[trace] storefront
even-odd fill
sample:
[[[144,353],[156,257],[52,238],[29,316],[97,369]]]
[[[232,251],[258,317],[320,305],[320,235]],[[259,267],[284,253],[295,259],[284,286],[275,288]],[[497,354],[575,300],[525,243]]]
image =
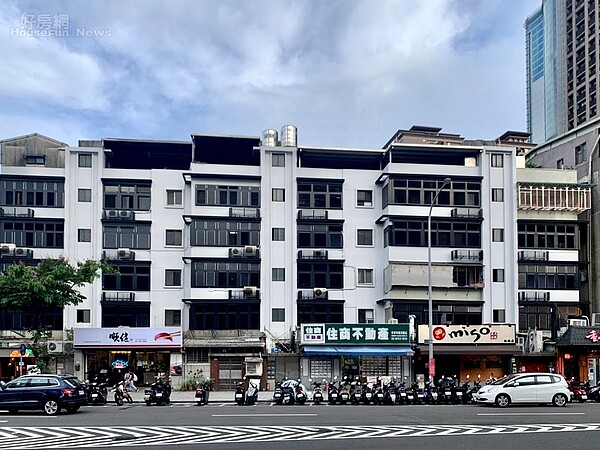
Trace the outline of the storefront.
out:
[[[301,360],[301,374],[303,381],[307,382],[309,378],[317,380],[331,380],[334,376],[352,378],[361,377],[392,376],[400,380],[413,380],[412,358],[413,352],[410,346],[409,324],[301,324],[301,343],[303,347],[303,356]]]
[[[516,345],[516,326],[509,324],[487,324],[470,326],[462,325],[435,325],[433,330],[435,373],[435,379],[445,376],[455,376],[461,380],[465,380],[468,374],[473,380],[480,376],[482,380],[492,377],[498,378],[515,370],[515,361],[514,357],[519,351]],[[429,329],[428,325],[419,325],[418,334],[419,352],[415,359],[416,373],[429,374],[429,352],[428,345]]]
[[[27,373],[27,369],[35,365],[36,360],[31,349],[27,348],[25,354],[21,355],[19,349],[3,348],[0,351],[0,380],[5,382]]]
[[[182,364],[182,357],[181,348],[182,344],[181,329],[177,327],[149,328],[120,328],[74,328],[75,368],[75,374],[82,379],[92,379],[101,373],[106,373],[111,383],[116,381],[126,371],[133,371],[138,377],[138,385],[150,384],[159,373],[178,376],[176,368]]]
[[[600,384],[600,327],[578,326],[569,326],[566,332],[556,341],[557,363],[557,372],[563,374],[567,380],[573,378],[578,381],[584,381],[589,380],[591,385]]]

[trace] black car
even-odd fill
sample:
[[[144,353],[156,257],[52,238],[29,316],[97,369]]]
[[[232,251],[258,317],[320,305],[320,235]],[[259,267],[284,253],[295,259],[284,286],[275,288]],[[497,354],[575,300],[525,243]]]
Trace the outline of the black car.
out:
[[[86,405],[88,401],[84,385],[75,377],[71,375],[36,374],[22,376],[18,378],[0,386],[0,410],[7,410],[12,413],[21,410],[41,409],[48,415],[56,415],[63,408],[70,413],[76,412],[82,405]]]

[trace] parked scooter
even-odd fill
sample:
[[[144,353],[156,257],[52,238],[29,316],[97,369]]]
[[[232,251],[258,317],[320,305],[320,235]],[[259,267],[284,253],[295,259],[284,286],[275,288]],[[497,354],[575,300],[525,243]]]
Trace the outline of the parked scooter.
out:
[[[237,404],[241,406],[244,405],[254,405],[258,400],[258,386],[250,379],[244,377],[244,380],[248,382],[248,387],[246,388],[244,381],[238,382],[236,388],[234,395],[234,399]]]
[[[359,405],[362,399],[362,384],[358,378],[357,376],[357,379],[352,382],[351,381],[350,394],[350,400],[353,405]]]
[[[95,405],[102,405],[107,403],[108,399],[108,388],[105,382],[94,381],[87,385],[87,389],[88,403]]]
[[[589,382],[589,380],[583,385],[587,392],[588,398],[588,399],[592,400],[596,402],[600,402],[600,384],[596,384],[598,385],[592,387]]]
[[[312,382],[314,381],[310,378],[309,381],[312,385],[313,386],[312,397],[313,404],[318,405],[324,400],[322,389],[322,383],[317,381]],[[323,382],[325,381],[324,379]]]
[[[286,380],[286,378],[285,378],[280,382],[276,382],[275,388],[272,399],[274,403],[281,405],[283,403],[283,399],[282,382]]]
[[[367,405],[372,401],[374,389],[374,383],[364,383],[362,387],[362,392],[361,401],[366,405]]]
[[[301,405],[305,404],[308,398],[307,392],[306,388],[299,378],[298,382],[295,388],[295,400],[297,404]]]
[[[291,379],[287,379],[281,383],[282,395],[282,404],[289,405],[287,404],[292,404],[296,403],[296,390],[298,383],[298,381]]]
[[[339,399],[339,389],[337,385],[337,376],[335,376],[332,381],[328,384],[328,403],[334,405]]]
[[[574,378],[571,378],[568,383],[571,393],[572,401],[574,402],[578,402],[582,403],[586,402],[588,398],[588,394],[584,383],[575,382]]]
[[[346,376],[345,378],[344,376],[343,382],[340,383],[339,393],[338,397],[340,404],[345,405],[350,399],[350,383]]]
[[[258,400],[258,396],[259,390],[258,385],[254,383],[251,379],[247,379],[248,383],[248,387],[246,390],[246,397],[245,401],[246,405],[254,405]]]
[[[198,406],[208,404],[210,391],[210,380],[206,378],[206,380],[197,384],[195,395],[195,400]]]
[[[397,388],[396,384],[395,379],[392,378],[388,383],[384,385],[383,394],[384,392],[383,401],[383,405],[394,405],[398,401],[397,392]]]
[[[129,403],[133,403],[133,400],[129,393],[125,387],[124,381],[120,381],[112,388],[111,393],[114,393],[114,399],[115,403],[119,406],[123,405],[126,400]]]
[[[440,403],[439,402],[439,396],[438,389],[433,381],[434,380],[428,380],[425,384],[425,402],[431,405]]]
[[[158,406],[165,405],[170,403],[171,387],[169,379],[159,376],[149,387],[145,389],[144,394],[144,400],[147,406],[151,406],[152,404],[156,404]]]

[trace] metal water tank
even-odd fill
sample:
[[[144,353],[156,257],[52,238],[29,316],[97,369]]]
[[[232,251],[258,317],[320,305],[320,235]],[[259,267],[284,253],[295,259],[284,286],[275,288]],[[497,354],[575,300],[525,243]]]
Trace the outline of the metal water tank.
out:
[[[281,147],[297,147],[297,128],[292,125],[286,125],[281,128]]]
[[[263,131],[262,136],[262,145],[264,146],[273,147],[277,146],[278,140],[278,134],[277,130],[273,129],[267,129]]]

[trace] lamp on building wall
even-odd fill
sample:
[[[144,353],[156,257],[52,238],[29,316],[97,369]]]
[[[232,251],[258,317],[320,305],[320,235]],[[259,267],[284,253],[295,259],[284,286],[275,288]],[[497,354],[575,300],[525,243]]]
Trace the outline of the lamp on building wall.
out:
[[[442,184],[436,192],[431,202],[429,210],[428,219],[427,239],[428,249],[428,331],[429,331],[428,335],[429,375],[431,381],[435,374],[435,365],[433,345],[433,312],[432,289],[432,277],[431,236],[431,220],[433,208],[441,192],[446,186],[450,184],[451,180],[450,178],[445,178]]]

